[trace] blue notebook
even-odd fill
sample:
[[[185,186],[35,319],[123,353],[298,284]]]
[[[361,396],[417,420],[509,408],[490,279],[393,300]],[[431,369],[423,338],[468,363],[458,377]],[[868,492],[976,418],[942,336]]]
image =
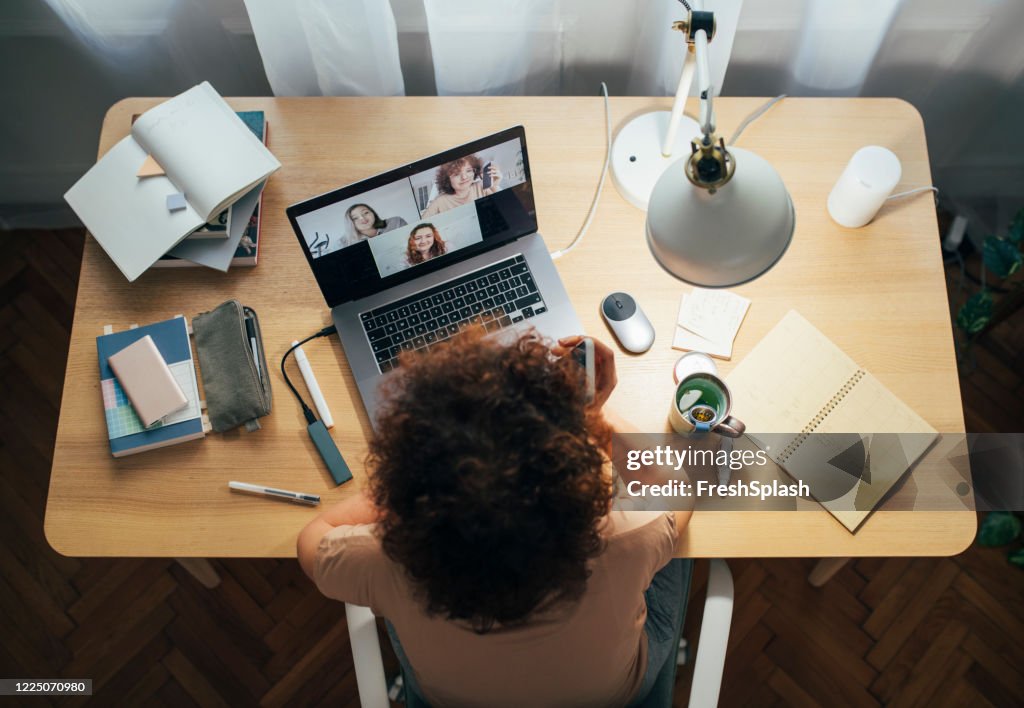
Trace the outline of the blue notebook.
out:
[[[111,452],[115,458],[204,437],[205,433],[199,399],[197,380],[185,318],[179,317],[136,328],[97,337],[97,346],[102,396]],[[143,426],[108,364],[107,358],[149,334],[189,401],[184,409],[172,414],[149,428]]]

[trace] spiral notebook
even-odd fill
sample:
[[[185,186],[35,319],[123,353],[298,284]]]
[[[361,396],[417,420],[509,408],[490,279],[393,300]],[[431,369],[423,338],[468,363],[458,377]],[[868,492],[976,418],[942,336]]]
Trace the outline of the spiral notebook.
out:
[[[936,430],[794,310],[789,312],[736,367],[727,379],[733,398],[732,411],[746,424],[748,437],[793,478],[807,481],[815,498],[852,533],[862,524],[886,494],[937,439]]]

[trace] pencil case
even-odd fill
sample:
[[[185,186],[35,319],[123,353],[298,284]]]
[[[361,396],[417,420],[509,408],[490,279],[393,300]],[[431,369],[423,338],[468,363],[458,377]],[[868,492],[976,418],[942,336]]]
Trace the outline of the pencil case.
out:
[[[236,300],[228,300],[211,311],[199,314],[193,321],[193,333],[211,426],[215,432],[225,432],[243,424],[250,433],[260,428],[258,418],[270,414],[272,399],[269,372],[266,361],[259,322],[255,311],[242,305]]]

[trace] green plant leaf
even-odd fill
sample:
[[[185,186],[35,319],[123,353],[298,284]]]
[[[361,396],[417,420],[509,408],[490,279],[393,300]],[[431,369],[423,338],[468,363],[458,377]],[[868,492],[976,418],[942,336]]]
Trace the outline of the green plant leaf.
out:
[[[1013,243],[1020,244],[1024,235],[1024,208],[1022,208],[1016,215],[1010,226],[1008,234],[1008,239]]]
[[[1011,275],[1020,268],[1024,260],[1015,243],[995,236],[986,236],[983,245],[983,259],[986,266],[996,275],[1001,278],[1005,278]]]
[[[1020,568],[1024,568],[1024,546],[1011,551],[1008,555],[1008,561],[1012,564]]]
[[[1022,525],[1020,519],[1011,512],[992,511],[988,513],[980,526],[977,537],[979,545],[988,547],[1005,545],[1016,539],[1020,534]]]
[[[991,296],[988,292],[983,290],[972,296],[961,308],[957,316],[957,325],[969,334],[975,334],[983,330],[990,320],[992,315],[993,303]]]

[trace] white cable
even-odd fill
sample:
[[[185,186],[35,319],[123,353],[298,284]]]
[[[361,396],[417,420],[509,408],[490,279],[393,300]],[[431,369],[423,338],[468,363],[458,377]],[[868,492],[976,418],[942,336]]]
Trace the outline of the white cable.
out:
[[[886,199],[889,200],[900,198],[927,191],[933,191],[938,198],[939,193],[939,189],[933,186],[927,186],[918,188],[891,195]]]
[[[728,141],[727,144],[732,145],[740,136],[747,126],[762,115],[776,103],[787,96],[786,93],[773,98],[746,117]],[[939,194],[938,188],[933,186],[928,186],[914,189],[891,195],[886,200],[896,199],[927,191],[933,191],[937,198]]]
[[[771,99],[764,104],[745,118],[727,142],[728,146],[734,144],[748,125],[761,116],[777,102],[787,97],[786,93]]]
[[[607,137],[606,142],[606,154],[597,188],[591,206],[584,223],[571,243],[566,247],[551,253],[551,259],[557,259],[566,254],[577,246],[588,229],[595,214],[605,182],[609,167],[612,137],[608,92],[606,84],[602,81],[601,85],[604,101]]]

